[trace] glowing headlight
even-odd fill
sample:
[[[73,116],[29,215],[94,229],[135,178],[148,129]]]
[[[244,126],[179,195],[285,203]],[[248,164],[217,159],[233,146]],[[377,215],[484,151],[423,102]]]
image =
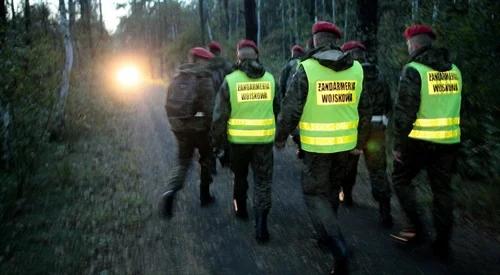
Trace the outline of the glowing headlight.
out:
[[[141,79],[140,73],[138,69],[136,67],[132,66],[127,66],[119,69],[116,76],[119,84],[124,87],[134,87],[138,85],[140,83]]]

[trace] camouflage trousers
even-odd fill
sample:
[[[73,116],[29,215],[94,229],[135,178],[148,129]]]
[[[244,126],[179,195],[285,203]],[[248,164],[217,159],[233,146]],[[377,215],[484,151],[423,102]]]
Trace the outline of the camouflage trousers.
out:
[[[338,194],[340,190],[340,184],[345,177],[347,165],[348,153],[344,152],[328,154],[324,154],[305,152],[304,159],[304,169],[302,175],[302,188],[307,209],[314,228],[320,238],[330,237],[333,238],[342,238],[337,216],[337,212],[339,204],[339,199]]]
[[[200,171],[200,175],[201,185],[209,185],[212,181],[211,168],[212,156],[213,154],[208,131],[201,132],[174,132],[178,145],[177,159],[174,166],[169,172],[167,184],[167,190],[179,191],[183,187],[193,156],[195,148],[196,150],[197,148],[200,156],[199,163],[201,168]]]
[[[391,194],[390,182],[389,181],[386,170],[386,157],[385,134],[385,126],[381,123],[372,123],[369,138],[367,143],[363,150],[366,164],[369,175],[371,185],[372,197],[378,202],[390,200]],[[346,177],[342,184],[343,191],[346,197],[352,195],[352,191],[355,183],[356,182],[358,162],[360,157],[355,155],[349,154],[348,159],[348,168]]]
[[[248,177],[249,165],[253,171],[254,195],[253,193],[254,208],[259,211],[264,210],[269,210],[272,204],[271,191],[273,172],[273,144],[236,144],[230,143],[230,149],[231,169],[234,174],[234,191],[233,195],[235,199],[245,200],[247,197],[248,184],[247,177]]]
[[[401,206],[407,217],[418,232],[424,231],[424,226],[421,216],[421,208],[416,197],[416,186],[411,182],[421,170],[426,169],[430,185],[433,195],[433,210],[432,208],[433,221],[436,231],[436,240],[443,242],[448,242],[451,236],[453,220],[453,196],[451,184],[452,175],[455,167],[458,145],[453,145],[437,144],[419,140],[409,139],[408,144],[401,150],[401,162],[395,160],[392,178],[394,190],[399,200]]]

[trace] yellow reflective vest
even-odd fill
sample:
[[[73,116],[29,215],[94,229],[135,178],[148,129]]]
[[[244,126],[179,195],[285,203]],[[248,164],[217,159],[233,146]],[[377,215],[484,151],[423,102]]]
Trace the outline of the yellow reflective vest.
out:
[[[307,59],[301,63],[307,76],[309,89],[308,94],[299,125],[300,131],[301,146],[303,150],[316,153],[332,153],[346,151],[354,149],[357,143],[357,130],[359,118],[358,113],[358,106],[360,97],[362,92],[363,78],[363,70],[360,62],[354,61],[353,66],[343,71],[335,71],[321,65],[317,60],[311,59]]]
[[[453,64],[451,70],[443,72],[436,71],[425,65],[415,62],[410,62],[407,66],[414,68],[419,72],[421,80],[421,87],[420,96],[421,100],[416,120],[413,125],[413,128],[409,135],[410,138],[418,139],[436,143],[451,144],[460,143],[460,115],[462,84],[462,78],[459,69]]]
[[[275,135],[275,118],[273,110],[273,103],[275,95],[275,81],[273,76],[267,72],[260,78],[255,79],[248,77],[243,71],[237,70],[225,77],[227,83],[229,88],[229,93],[231,108],[231,113],[228,122],[228,139],[231,143],[244,144],[256,144],[273,143]]]

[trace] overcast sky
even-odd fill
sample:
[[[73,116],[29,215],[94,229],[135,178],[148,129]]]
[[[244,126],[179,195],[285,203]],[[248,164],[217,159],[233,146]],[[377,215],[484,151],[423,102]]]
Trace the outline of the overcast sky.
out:
[[[116,28],[119,23],[119,18],[124,15],[126,15],[128,11],[124,9],[118,10],[115,9],[115,3],[123,3],[127,0],[102,0],[103,16],[105,23],[107,29],[113,32]],[[31,0],[32,4],[37,3],[44,2],[48,3],[52,11],[55,12],[58,7],[59,0]],[[22,0],[14,0],[18,11],[21,11],[21,6]]]

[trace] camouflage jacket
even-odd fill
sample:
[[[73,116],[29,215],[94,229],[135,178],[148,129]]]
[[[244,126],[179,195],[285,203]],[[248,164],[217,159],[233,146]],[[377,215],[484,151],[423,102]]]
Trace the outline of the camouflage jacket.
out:
[[[279,84],[277,93],[278,101],[281,102],[285,96],[287,87],[300,61],[300,58],[291,58],[283,68],[280,74]]]
[[[232,66],[230,63],[223,58],[219,56],[216,56],[209,62],[208,67],[211,71],[214,84],[214,87],[216,91],[216,93],[219,89],[224,80],[225,76],[233,71]]]
[[[372,110],[373,115],[384,115],[389,116],[392,112],[392,101],[389,86],[383,76],[378,69],[376,65],[369,63],[363,63],[364,79],[365,82],[364,91],[369,94],[371,99],[373,111]]]

